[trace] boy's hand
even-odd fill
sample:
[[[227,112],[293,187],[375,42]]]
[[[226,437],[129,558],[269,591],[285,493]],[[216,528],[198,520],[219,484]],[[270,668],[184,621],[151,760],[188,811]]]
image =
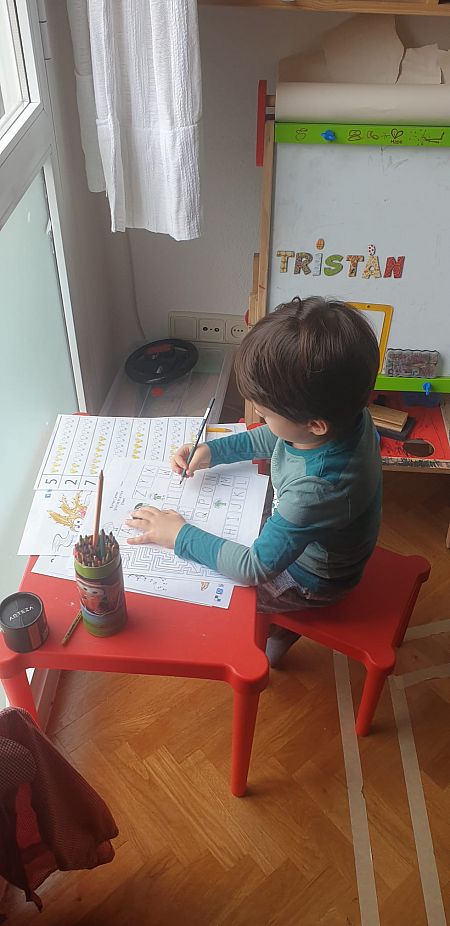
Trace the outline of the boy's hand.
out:
[[[211,457],[211,452],[207,443],[201,443],[198,447],[189,465],[186,475],[188,477],[192,476],[197,470],[210,467]],[[180,475],[185,467],[187,459],[191,449],[191,445],[185,444],[175,452],[171,460],[171,467],[173,471]]]
[[[141,531],[139,535],[128,539],[128,543],[133,545],[151,543],[174,549],[176,538],[181,528],[186,522],[176,511],[168,510],[162,511],[154,507],[142,506],[134,511],[125,522],[129,526]]]

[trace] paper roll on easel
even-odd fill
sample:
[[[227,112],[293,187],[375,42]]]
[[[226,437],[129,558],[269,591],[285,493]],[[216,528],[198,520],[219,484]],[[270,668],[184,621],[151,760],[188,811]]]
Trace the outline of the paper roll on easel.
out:
[[[275,119],[279,122],[302,122],[317,123],[425,125],[450,125],[450,85],[364,84],[279,83],[276,92]]]

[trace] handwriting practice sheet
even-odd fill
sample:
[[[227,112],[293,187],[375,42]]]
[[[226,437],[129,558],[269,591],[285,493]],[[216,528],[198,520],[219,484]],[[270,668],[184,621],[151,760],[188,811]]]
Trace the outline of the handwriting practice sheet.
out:
[[[122,529],[124,521],[139,503],[162,509],[176,510],[189,522],[219,536],[245,544],[250,545],[258,534],[268,482],[268,478],[246,470],[227,473],[227,466],[198,471],[193,477],[181,480],[179,475],[163,464],[139,463],[127,459],[112,461],[105,473],[102,509],[102,521],[107,529],[115,533]],[[91,506],[96,502],[91,499]]]
[[[33,500],[18,553],[22,555],[64,555],[70,552],[80,532],[90,533],[94,519],[84,521],[91,492],[96,488],[98,473],[110,460],[124,458],[169,464],[173,452],[184,443],[189,443],[195,438],[201,418],[174,418],[142,419],[60,415],[57,421],[40,469]],[[214,427],[206,436],[207,440],[214,440],[245,430],[245,424],[233,423]],[[243,466],[250,472],[254,471],[253,463],[231,464],[231,469],[241,471]]]
[[[74,580],[72,549],[79,535],[91,532],[94,518],[96,488],[100,469],[105,473],[101,518],[101,525],[106,532],[113,531],[119,541],[126,590],[228,609],[235,583],[205,566],[176,557],[173,551],[156,545],[128,545],[127,539],[136,532],[123,524],[138,502],[163,509],[175,509],[189,522],[211,533],[250,546],[258,535],[268,480],[257,473],[257,467],[250,461],[218,466],[182,480],[170,470],[170,461],[176,449],[195,440],[201,420],[196,417],[162,418],[150,419],[60,415],[57,419],[36,480],[34,497],[18,553],[28,555],[39,554],[32,571],[53,577]],[[244,423],[231,423],[208,427],[201,440],[212,441],[246,431]]]
[[[245,470],[226,474],[226,467],[199,471],[191,478],[182,480],[167,467],[126,460],[113,460],[106,471],[102,508],[102,521],[107,531],[112,530],[120,545],[124,572],[147,575],[157,575],[179,580],[188,578],[209,580],[220,578],[216,572],[205,566],[178,558],[172,551],[153,544],[130,546],[126,540],[137,533],[133,528],[123,525],[137,504],[145,504],[162,509],[175,509],[190,523],[218,536],[250,546],[258,535],[269,478]]]
[[[106,417],[67,415],[59,415],[48,444],[35,484],[34,488],[49,491],[63,489],[70,491],[79,489],[90,490],[96,487],[98,475],[111,459],[128,457],[135,460],[146,460],[150,462],[169,462],[173,454],[181,445],[194,442],[201,422],[199,417],[146,418]],[[225,433],[217,432],[206,433],[207,439],[216,438],[245,430],[245,425],[237,423],[221,425]]]

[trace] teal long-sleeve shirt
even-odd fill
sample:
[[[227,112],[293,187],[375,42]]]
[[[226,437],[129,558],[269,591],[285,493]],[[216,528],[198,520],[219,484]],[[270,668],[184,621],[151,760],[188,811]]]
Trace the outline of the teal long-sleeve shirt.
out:
[[[375,547],[381,514],[382,478],[378,439],[369,412],[364,410],[351,433],[341,440],[331,440],[311,450],[298,450],[287,442],[274,436],[267,425],[210,442],[211,466],[239,461],[270,458],[274,500],[272,515],[251,547],[220,538],[189,524],[183,525],[176,539],[175,552],[178,556],[201,563],[242,584],[255,585],[268,581],[287,569],[295,582],[320,594],[351,587],[360,580],[365,563]]]

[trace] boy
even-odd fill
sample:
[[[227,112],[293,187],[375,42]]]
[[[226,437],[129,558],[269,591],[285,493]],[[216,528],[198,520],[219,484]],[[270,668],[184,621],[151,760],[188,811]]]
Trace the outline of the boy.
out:
[[[245,584],[257,586],[258,610],[272,613],[329,603],[344,596],[359,580],[376,543],[381,511],[382,479],[378,438],[366,406],[378,372],[379,352],[376,337],[362,313],[340,302],[314,297],[303,300],[297,298],[260,320],[243,339],[236,360],[237,385],[244,398],[251,400],[266,426],[198,446],[186,476],[192,476],[196,470],[239,460],[271,458],[271,475],[274,492],[272,513],[251,548],[215,536],[185,522],[179,513],[141,507],[126,523],[143,531],[128,543],[158,543],[174,549],[177,555],[212,567],[225,576]],[[268,642],[267,655],[272,666],[299,636],[288,631],[276,630]],[[175,453],[171,467],[180,474],[190,449],[186,444]]]

